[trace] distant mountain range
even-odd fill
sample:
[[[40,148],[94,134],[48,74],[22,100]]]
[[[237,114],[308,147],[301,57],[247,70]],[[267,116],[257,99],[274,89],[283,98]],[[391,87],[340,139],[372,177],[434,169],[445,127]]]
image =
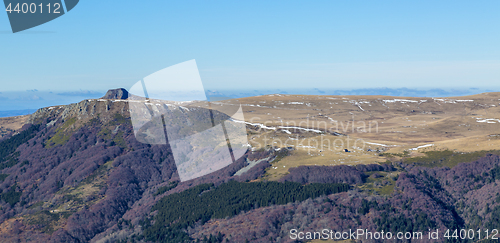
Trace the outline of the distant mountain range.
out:
[[[27,109],[23,110],[14,110],[0,111],[0,117],[10,117],[15,116],[26,115],[34,113],[37,110],[35,109]]]
[[[379,95],[409,97],[447,97],[471,95],[487,92],[499,91],[500,90],[473,88],[453,89],[422,89],[400,88],[372,88],[350,89],[337,89],[333,88],[325,89],[314,88],[296,89],[283,87],[279,89],[236,90],[206,90],[207,97],[218,97],[239,98],[272,94],[292,94],[315,95]],[[83,99],[94,99],[102,96],[105,92],[89,91],[53,92],[40,91],[35,89],[22,92],[6,92],[0,93],[0,117],[5,117],[29,114],[33,113],[37,109],[44,107],[56,105],[64,105],[77,102]]]
[[[389,96],[412,97],[448,97],[472,95],[487,92],[494,92],[499,90],[474,88],[454,89],[441,89],[437,88],[433,89],[424,89],[400,88],[389,88],[383,87],[381,88],[371,88],[349,89],[336,89],[332,88],[324,89],[314,88],[294,89],[284,88],[280,89],[258,90],[208,90],[207,92],[208,96],[219,96],[235,98],[239,98],[263,95],[272,94],[291,94],[314,95],[378,95]]]

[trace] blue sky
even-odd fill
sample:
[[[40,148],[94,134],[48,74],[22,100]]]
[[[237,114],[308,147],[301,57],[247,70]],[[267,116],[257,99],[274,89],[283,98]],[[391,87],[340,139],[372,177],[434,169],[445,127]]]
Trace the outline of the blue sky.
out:
[[[500,1],[255,1],[106,1],[82,0],[72,11],[48,23],[23,32],[12,34],[6,13],[0,13],[0,92],[32,90],[59,92],[63,91],[86,90],[100,91],[120,87],[129,88],[140,79],[163,68],[192,59],[196,59],[205,88],[210,90],[241,89],[263,90],[287,87],[296,89],[311,88],[325,89],[396,88],[476,88],[500,90]]]

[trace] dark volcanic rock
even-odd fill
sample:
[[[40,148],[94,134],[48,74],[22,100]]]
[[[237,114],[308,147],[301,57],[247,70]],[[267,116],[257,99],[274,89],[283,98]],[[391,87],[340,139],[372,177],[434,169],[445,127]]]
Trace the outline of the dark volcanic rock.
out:
[[[112,89],[108,90],[106,94],[101,98],[104,99],[122,99],[124,100],[128,98],[129,96],[129,94],[127,90],[123,88],[119,88],[117,89]]]

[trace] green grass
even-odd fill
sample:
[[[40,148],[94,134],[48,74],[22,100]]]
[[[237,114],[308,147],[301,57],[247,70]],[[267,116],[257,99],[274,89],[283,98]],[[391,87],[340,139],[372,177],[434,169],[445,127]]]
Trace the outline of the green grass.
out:
[[[0,174],[0,182],[3,182],[9,175],[10,174]]]
[[[414,163],[417,165],[427,167],[447,167],[452,168],[460,163],[467,162],[471,162],[485,156],[490,153],[500,155],[500,150],[480,151],[472,152],[468,153],[456,152],[448,150],[444,150],[442,151],[432,151],[424,152],[425,156],[416,157],[403,159],[403,162],[410,164]]]
[[[170,182],[168,185],[160,187],[154,195],[155,196],[165,193],[165,192],[169,191],[174,188],[177,187],[178,183],[178,181],[174,181],[176,182]]]
[[[364,173],[367,177],[362,185],[358,186],[361,189],[371,194],[375,194],[379,195],[388,196],[392,194],[394,190],[396,183],[396,181],[395,176],[386,172],[378,171],[374,171],[372,172],[366,172]],[[376,174],[374,173],[381,175],[381,177],[377,178],[369,177],[374,174]],[[375,185],[375,183],[377,183],[380,185]]]
[[[125,142],[124,136],[124,132],[122,131],[118,131],[113,138],[113,133],[110,128],[104,127],[99,131],[98,136],[108,141],[110,140],[114,143],[112,144],[125,149],[127,148],[126,140]],[[110,122],[113,123],[115,122]]]
[[[113,126],[127,124],[131,124],[131,122],[130,118],[125,117],[122,115],[118,113],[115,113],[113,116],[113,120],[112,120],[107,124]]]
[[[110,129],[106,128],[102,128],[101,131],[98,132],[98,136],[104,138],[102,139],[108,140],[112,138],[112,131]]]
[[[409,154],[409,152],[405,150],[401,153],[380,153],[379,156],[384,156],[388,158],[400,157],[403,158],[408,156]]]
[[[388,195],[392,194],[392,191],[393,193],[395,187],[395,183],[394,181],[390,181],[390,184],[382,187],[378,189],[375,189],[375,191],[376,191],[381,195]]]
[[[100,114],[97,114],[96,117],[95,117],[91,119],[87,122],[86,121],[85,126],[98,126],[100,123]]]
[[[18,147],[22,144],[27,142],[27,141],[35,136],[39,126],[37,125],[29,128],[7,139],[0,141],[0,170],[11,167],[18,163],[19,152],[15,152]]]
[[[59,145],[64,145],[70,138],[72,134],[68,129],[68,128],[74,124],[77,120],[76,118],[72,118],[66,121],[65,121],[63,125],[56,130],[56,134],[46,142],[46,146],[50,148]]]
[[[5,192],[0,194],[0,199],[8,203],[13,207],[16,203],[20,201],[20,198],[22,194],[22,192],[20,192],[16,191],[17,187],[17,184],[14,184],[9,190]]]
[[[91,174],[88,177],[81,181],[80,185],[79,186],[87,184],[92,184],[96,182],[94,181],[106,175],[106,174],[110,169],[111,171],[113,161],[109,161],[102,165],[98,168]]]
[[[280,149],[276,154],[276,155],[275,159],[271,162],[275,163],[279,162],[281,160],[285,157],[289,155],[290,154],[288,150],[289,149],[285,149],[284,148]]]
[[[59,196],[60,200],[44,205],[43,209],[58,210],[57,214],[72,214],[82,209],[86,206],[90,206],[96,203],[105,196],[99,194],[99,191],[106,187],[106,183],[107,174],[112,167],[112,161],[109,161],[102,165],[91,174],[74,187],[70,186],[59,187],[61,188],[56,192]],[[90,196],[94,199],[87,200]],[[33,204],[31,207],[36,208]]]
[[[123,131],[119,131],[115,136],[113,139],[113,141],[115,145],[124,149],[128,148],[127,147],[127,145],[124,139],[124,133]]]
[[[60,222],[57,222],[61,219],[66,219],[71,215],[68,213],[52,213],[47,210],[42,210],[32,215],[27,218],[27,224],[41,227],[41,232],[49,234],[51,234],[61,227]]]
[[[43,206],[44,202],[42,201],[40,201],[28,207],[28,209],[35,209],[35,208]]]
[[[0,170],[4,170],[3,169],[12,167],[18,163],[20,163],[19,162],[18,158],[20,153],[19,152],[15,152],[7,157],[5,162],[1,163],[0,164]]]

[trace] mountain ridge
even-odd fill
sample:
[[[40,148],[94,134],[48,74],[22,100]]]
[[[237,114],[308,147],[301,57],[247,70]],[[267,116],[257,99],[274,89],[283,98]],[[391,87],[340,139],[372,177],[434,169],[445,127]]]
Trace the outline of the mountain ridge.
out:
[[[341,182],[350,184],[350,190],[284,204],[258,204],[227,218],[209,215],[197,224],[176,228],[195,241],[216,237],[213,242],[269,242],[269,237],[278,242],[292,242],[288,232],[293,228],[312,231],[319,227],[326,227],[338,230],[361,227],[373,230],[422,230],[421,226],[441,229],[463,227],[496,227],[495,214],[500,213],[499,150],[473,157],[463,152],[438,151],[434,154],[415,153],[411,156],[393,153],[389,150],[377,152],[362,152],[385,160],[380,162],[370,159],[365,162],[378,165],[362,165],[346,160],[344,165],[315,165],[323,155],[312,153],[308,155],[314,162],[302,158],[303,148],[269,146],[247,152],[241,159],[221,170],[193,180],[180,182],[169,146],[141,144],[135,138],[126,103],[120,91],[109,94],[114,99],[94,99],[68,105],[42,108],[32,115],[22,129],[18,129],[0,142],[11,147],[0,160],[0,220],[0,241],[5,242],[30,240],[37,242],[93,242],[142,241],[155,238],[144,233],[157,219],[151,208],[160,207],[160,199],[177,196],[189,189],[196,190],[211,182],[214,187],[232,188],[231,180],[241,183],[264,183],[279,179],[301,184]],[[305,104],[287,104],[284,108],[296,108],[310,113],[321,112],[318,106],[323,100],[313,103],[302,96],[269,96],[240,100],[247,114],[262,114],[273,112],[266,106],[279,108],[279,104],[258,102],[281,102],[285,99]],[[256,129],[256,125],[247,124],[248,134],[280,136],[297,135],[307,139],[325,135],[310,131],[288,129],[291,134],[279,131],[276,124],[267,124],[277,129]],[[354,102],[357,97],[349,97],[340,107],[346,112],[362,112]],[[382,112],[393,108],[401,114],[412,114],[397,109],[408,107],[400,102],[383,107],[379,101]],[[341,153],[346,159],[351,155],[361,156],[359,151]],[[451,155],[454,159],[454,167],[443,164]],[[479,112],[483,101],[476,101],[473,112]],[[239,202],[231,202],[232,208],[247,207]],[[280,177],[278,168],[286,170],[288,176]],[[290,164],[293,158],[298,158],[303,164]],[[462,105],[437,101],[448,107]],[[235,173],[239,171],[247,171],[239,176]],[[497,108],[489,106],[490,113]],[[253,166],[247,170],[241,170],[247,166]],[[344,139],[349,136],[334,136]]]

